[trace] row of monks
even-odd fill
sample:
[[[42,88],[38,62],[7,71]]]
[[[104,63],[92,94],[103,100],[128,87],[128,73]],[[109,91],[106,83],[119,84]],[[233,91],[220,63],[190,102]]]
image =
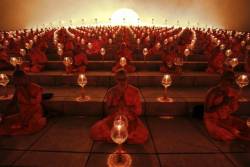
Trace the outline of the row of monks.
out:
[[[218,73],[222,74],[224,70],[228,68],[230,60],[236,57],[238,62],[244,62],[244,68],[246,72],[250,72],[250,33],[224,30],[220,29],[184,29],[180,28],[138,27],[81,27],[77,28],[71,28],[31,30],[4,32],[0,33],[0,70],[12,68],[10,61],[11,57],[20,57],[25,61],[22,65],[23,71],[36,73],[40,72],[46,68],[46,64],[52,55],[56,55],[58,59],[65,60],[66,66],[65,70],[69,73],[77,72],[82,73],[87,70],[88,60],[114,60],[117,62],[111,71],[116,72],[122,65],[129,73],[137,71],[133,64],[133,60],[146,60],[150,61],[157,60],[161,60],[162,64],[158,70],[162,72],[174,72],[183,65],[185,59],[192,56],[199,55],[203,60],[208,62],[207,72],[212,73]],[[120,60],[126,60],[123,66]]]
[[[90,130],[90,135],[93,140],[100,141],[112,142],[111,135],[111,131],[113,124],[115,118],[120,115],[125,116],[128,121],[128,138],[127,142],[133,144],[142,144],[146,142],[148,138],[148,130],[139,117],[142,113],[142,105],[140,95],[140,91],[135,87],[131,85],[127,82],[127,72],[123,69],[119,69],[115,76],[117,84],[113,87],[109,89],[105,97],[106,114],[104,118],[93,125]],[[231,115],[239,109],[239,90],[236,86],[234,72],[232,71],[225,71],[221,77],[220,83],[208,91],[205,101],[204,114],[204,124],[208,132],[214,139],[223,141],[244,140],[250,141],[250,128],[246,121],[239,119],[241,118]],[[7,136],[26,135],[36,133],[46,126],[47,120],[44,116],[41,104],[43,91],[42,87],[30,81],[27,75],[21,69],[16,69],[13,74],[13,80],[15,88],[14,96],[5,112],[1,112],[0,118],[0,136]]]

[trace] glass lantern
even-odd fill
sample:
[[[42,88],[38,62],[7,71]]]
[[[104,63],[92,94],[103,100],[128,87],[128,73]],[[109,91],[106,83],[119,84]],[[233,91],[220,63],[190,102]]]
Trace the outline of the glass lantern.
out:
[[[77,77],[77,82],[80,87],[82,88],[81,91],[81,96],[77,97],[77,98],[76,100],[80,102],[87,101],[91,98],[90,97],[85,95],[85,89],[84,89],[87,83],[87,78],[85,74],[79,74],[78,79]]]
[[[7,99],[9,95],[8,93],[7,86],[8,82],[9,84],[9,79],[7,75],[2,73],[0,75],[0,84],[3,88],[2,95],[1,94],[0,99]]]
[[[172,84],[172,79],[170,74],[165,74],[162,79],[161,84],[163,85],[164,89],[163,97],[158,98],[158,101],[163,102],[172,102],[173,100],[173,99],[168,97],[167,92],[168,86],[169,88]]]
[[[17,57],[10,57],[10,64],[15,67],[16,67],[17,63]]]
[[[236,78],[236,82],[240,89],[240,94],[241,98],[240,96],[240,101],[245,101],[245,99],[242,95],[242,89],[247,86],[248,86],[249,82],[248,76],[246,74],[242,74],[240,75]]]
[[[149,52],[147,48],[144,48],[143,51],[144,61],[146,61],[146,57],[148,56]]]
[[[231,58],[228,63],[230,63],[228,64],[232,67],[233,71],[234,69],[239,63],[238,58]]]
[[[100,51],[101,57],[102,55],[102,59],[104,62],[104,59],[106,52],[105,48],[101,48]]]
[[[123,68],[127,65],[127,61],[125,57],[121,57],[120,59],[120,63],[119,61],[121,67]]]
[[[69,73],[69,69],[72,64],[73,64],[73,60],[72,57],[64,57],[63,64],[65,65],[66,69],[66,73],[68,74]]]
[[[28,50],[31,49],[30,43],[26,42],[25,44],[25,48]]]
[[[60,56],[60,60],[62,58],[63,54],[64,53],[62,48],[58,48],[57,50],[57,54]]]
[[[187,57],[190,55],[190,51],[187,47],[184,51],[184,56]]]
[[[229,57],[232,55],[232,50],[231,49],[227,49],[225,53],[226,56]]]
[[[126,124],[127,120],[127,118],[123,115],[119,115],[115,117],[111,131],[111,138],[117,145],[118,143],[118,147],[114,153],[109,155],[107,162],[107,165],[110,167],[130,167],[132,162],[131,156],[125,152],[122,148],[122,144],[127,140],[128,136],[128,125]]]
[[[22,57],[25,57],[26,55],[26,50],[24,49],[20,49],[20,51],[19,52]]]

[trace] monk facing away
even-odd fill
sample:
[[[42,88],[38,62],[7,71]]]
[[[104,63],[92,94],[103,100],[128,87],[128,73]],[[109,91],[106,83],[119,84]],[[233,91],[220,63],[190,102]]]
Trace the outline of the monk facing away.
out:
[[[109,90],[106,96],[106,109],[108,113],[108,116],[94,124],[91,130],[91,139],[98,141],[105,141],[112,142],[110,135],[114,119],[118,115],[122,114],[126,116],[128,120],[128,143],[135,144],[142,144],[146,142],[148,138],[148,131],[142,122],[139,118],[142,112],[140,94],[138,89],[127,83],[127,75],[125,70],[120,70],[116,73],[115,77],[117,84]]]
[[[15,93],[8,110],[2,118],[2,122],[0,124],[0,136],[5,135],[25,135],[34,133],[39,131],[46,126],[46,119],[43,115],[42,106],[41,108],[42,93],[43,89],[38,85],[29,81],[28,76],[24,72],[20,70],[16,70],[13,75],[13,80],[15,87]]]
[[[239,94],[237,90],[234,86],[235,84],[235,79],[233,71],[225,71],[222,76],[220,83],[214,88],[210,89],[206,97],[205,105],[204,122],[206,128],[209,134],[214,138],[218,140],[227,141],[231,141],[235,139],[247,140],[250,141],[250,129],[247,125],[246,122],[235,116],[231,115],[233,113],[237,111],[239,106],[238,102],[239,98]]]

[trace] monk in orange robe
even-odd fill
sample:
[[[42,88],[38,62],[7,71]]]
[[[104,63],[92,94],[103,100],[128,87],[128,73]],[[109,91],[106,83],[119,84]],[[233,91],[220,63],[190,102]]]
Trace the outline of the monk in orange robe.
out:
[[[212,52],[213,52],[211,56],[208,61],[208,65],[207,72],[212,73],[218,73],[222,74],[224,70],[224,66],[225,58],[224,49],[221,48],[217,46]]]
[[[88,59],[91,60],[101,60],[99,53],[102,46],[101,45],[100,41],[98,40],[94,40],[96,39],[92,40],[87,44],[86,53]]]
[[[147,59],[150,60],[161,60],[164,54],[164,52],[160,42],[158,42],[153,46],[155,47],[152,47],[149,51],[149,55]]]
[[[166,50],[165,48],[165,54],[163,54],[162,58],[161,56],[162,62],[162,64],[160,68],[160,72],[164,73],[169,72],[173,72],[174,62],[176,56],[177,58],[177,49],[175,45],[173,44],[175,43],[170,44]]]
[[[48,61],[48,59],[46,55],[42,50],[40,46],[35,46],[29,53],[29,58],[30,62],[23,65],[23,68],[25,72],[39,73],[40,72],[44,69],[45,66]]]
[[[138,89],[127,83],[127,76],[125,70],[121,70],[116,73],[116,77],[117,85],[109,90],[106,96],[106,109],[109,115],[104,119],[97,122],[91,129],[91,139],[99,141],[105,141],[112,142],[110,135],[113,124],[114,118],[118,115],[122,114],[126,116],[128,120],[128,143],[138,144],[142,144],[146,142],[148,138],[148,131],[142,122],[139,118],[142,112],[140,94]]]
[[[0,136],[5,135],[22,135],[31,134],[39,131],[46,126],[46,119],[43,115],[42,106],[41,107],[42,93],[43,89],[38,85],[29,81],[28,76],[24,72],[20,70],[16,70],[13,75],[13,80],[15,87],[15,93],[12,101],[10,105],[16,111],[12,111],[16,114],[9,115],[7,112],[2,119],[4,120],[0,124]]]
[[[6,51],[0,43],[0,70],[4,70],[8,69],[12,67],[10,63],[9,62],[9,57]]]
[[[124,67],[125,70],[129,73],[135,72],[136,71],[136,67],[131,64],[131,62],[133,59],[132,55],[132,51],[128,48],[126,43],[122,43],[121,48],[121,49],[117,54],[117,58],[116,56],[117,61],[115,66],[112,68],[112,72],[116,73],[118,70],[122,68],[122,66],[120,64],[120,59],[121,57],[125,57],[126,59],[127,64]]]
[[[105,44],[106,52],[105,59],[108,60],[114,60],[115,52],[115,51],[117,48],[116,43],[114,43],[114,42],[111,38],[109,39],[108,40],[108,41],[106,45]]]
[[[245,56],[245,69],[247,73],[250,73],[250,45],[248,45],[246,49]]]
[[[65,44],[64,43],[65,49],[64,47],[66,53],[66,51],[71,51],[75,48],[74,47],[73,39],[69,37],[66,37]]]
[[[215,87],[210,90],[209,91],[206,97],[205,105],[204,122],[206,128],[210,135],[214,138],[218,140],[227,141],[231,141],[235,139],[239,139],[246,140],[250,141],[250,129],[247,125],[246,122],[230,114],[238,110],[239,104],[238,105],[239,96],[238,91],[234,88],[235,82],[234,84],[235,80],[234,73],[231,71],[224,72],[224,73],[218,86]]]
[[[68,69],[66,69],[67,73],[77,72],[75,73],[85,73],[86,71],[86,69],[88,62],[87,56],[85,55],[82,49],[78,46],[74,54],[73,58],[73,62],[72,66],[66,68]]]

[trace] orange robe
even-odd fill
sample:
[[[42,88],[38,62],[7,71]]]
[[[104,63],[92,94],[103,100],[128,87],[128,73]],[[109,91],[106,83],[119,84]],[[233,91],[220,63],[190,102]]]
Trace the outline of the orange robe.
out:
[[[87,58],[90,60],[101,60],[101,58],[99,54],[101,48],[101,44],[100,41],[96,40],[93,40],[92,43],[92,48],[87,48],[86,50]]]
[[[70,51],[74,50],[74,45],[72,40],[67,40],[65,43],[65,51]]]
[[[77,54],[73,57],[73,65],[68,67],[66,67],[66,72],[69,73],[73,72],[84,73],[86,72],[86,67],[88,63],[88,60],[86,55],[82,52],[81,52]]]
[[[41,87],[33,83],[31,83],[26,89],[22,87],[23,88],[18,88],[15,93],[14,99],[16,100],[15,103],[17,105],[17,109],[18,113],[5,117],[3,121],[0,125],[0,136],[3,135],[22,135],[31,134],[39,131],[46,126],[46,122],[47,122],[45,117],[43,117],[43,113],[41,104],[42,96],[42,91],[43,91]]]
[[[8,69],[12,67],[10,63],[9,62],[9,57],[5,50],[1,49],[3,50],[0,50],[0,70],[4,70]]]
[[[247,126],[245,122],[240,119],[236,117],[231,115],[231,113],[235,112],[238,108],[238,101],[239,97],[238,93],[235,89],[231,88],[225,88],[215,87],[209,91],[207,96],[206,98],[204,118],[204,123],[207,130],[212,137],[218,140],[229,141],[239,138],[240,139],[249,140],[250,142],[250,130]]]
[[[164,54],[163,49],[159,48],[159,49],[155,47],[154,47],[149,50],[149,54],[146,59],[147,60],[161,60],[161,58],[162,58]]]
[[[245,55],[245,71],[248,73],[250,73],[250,55],[249,57],[250,53],[249,53]],[[248,50],[248,52],[249,52],[249,51]],[[248,56],[248,54],[249,54],[249,55]]]
[[[166,52],[162,57],[161,56],[163,65],[161,65],[160,70],[160,72],[164,73],[171,72],[172,72],[173,66],[174,68],[174,61],[176,56],[177,58],[176,49],[175,50],[173,45],[170,51],[170,47],[168,51],[167,49]]]
[[[221,73],[219,74],[223,73],[224,69],[222,68],[224,67],[225,57],[224,52],[220,51],[216,53],[209,58],[208,63],[208,67],[207,72],[212,73]]]
[[[93,140],[102,141],[111,141],[111,139],[110,135],[113,124],[114,119],[117,113],[118,113],[118,109],[120,104],[123,103],[125,104],[125,108],[126,109],[121,112],[126,115],[128,119],[128,131],[129,133],[128,138],[128,142],[131,143],[135,143],[140,144],[145,143],[148,138],[148,131],[142,122],[139,118],[142,112],[140,94],[138,89],[130,85],[128,85],[123,96],[120,94],[117,86],[114,87],[109,90],[106,97],[106,104],[107,110],[112,113],[102,120],[98,121],[91,129],[91,137]]]
[[[115,51],[117,48],[115,44],[107,44],[105,48],[106,48],[106,52],[105,59],[108,60],[114,60],[115,52]]]
[[[30,54],[29,54],[31,62],[31,64],[24,64],[24,70],[27,72],[31,72],[36,73],[40,72],[44,69],[45,65],[48,61],[48,59],[44,52],[40,49],[38,48],[33,49],[35,50],[31,50]]]
[[[117,61],[115,65],[112,69],[112,72],[115,73],[120,69],[123,67],[120,64],[120,59],[121,57],[125,57],[127,61],[127,63],[124,67],[125,70],[129,73],[135,72],[136,71],[136,67],[131,64],[130,62],[133,60],[132,55],[132,51],[131,51],[127,48],[124,49],[118,53]]]

